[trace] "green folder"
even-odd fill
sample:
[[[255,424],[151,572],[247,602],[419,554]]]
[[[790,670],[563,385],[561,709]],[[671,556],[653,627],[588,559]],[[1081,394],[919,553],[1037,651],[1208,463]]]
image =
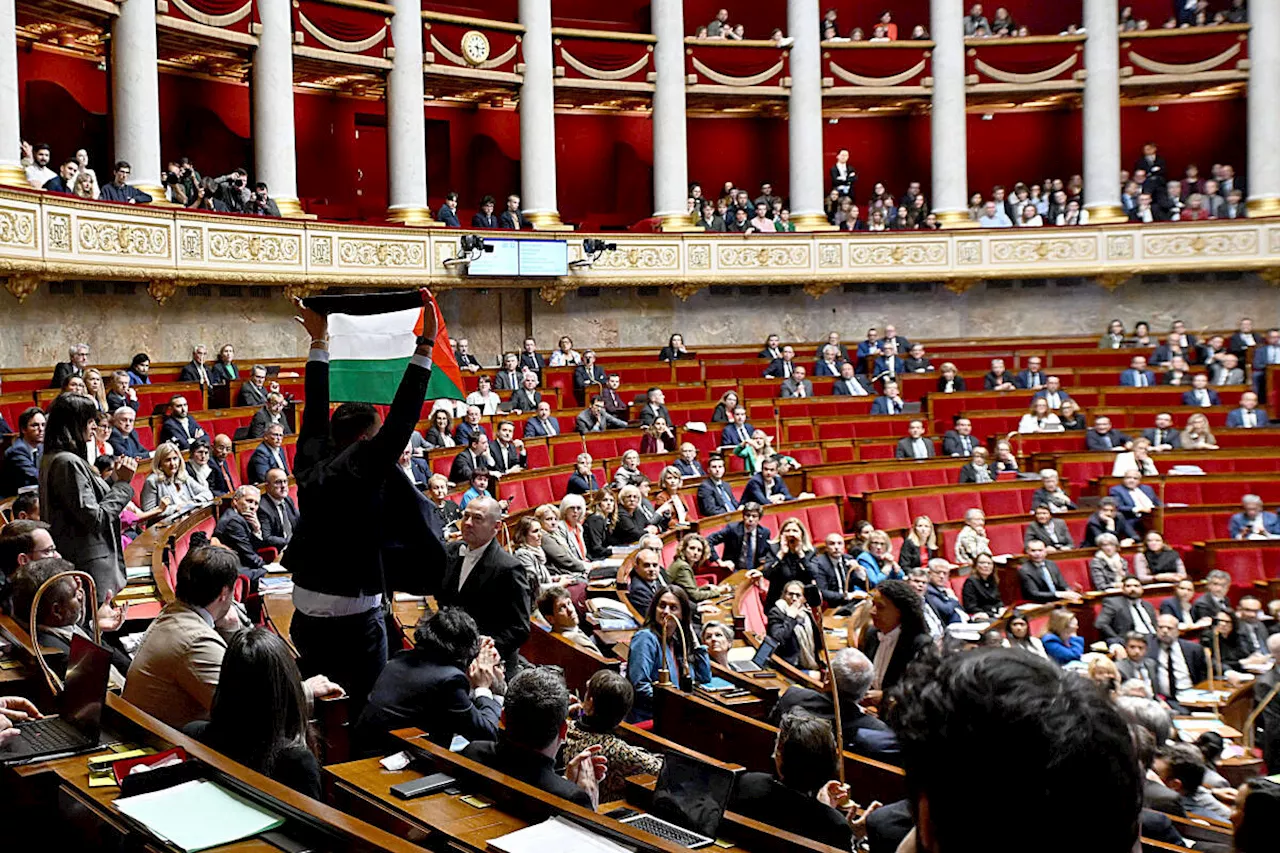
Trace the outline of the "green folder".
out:
[[[113,803],[116,809],[144,826],[157,837],[190,853],[232,843],[279,827],[284,823],[282,818],[232,793],[212,782],[201,780],[194,780],[158,791],[118,799]]]

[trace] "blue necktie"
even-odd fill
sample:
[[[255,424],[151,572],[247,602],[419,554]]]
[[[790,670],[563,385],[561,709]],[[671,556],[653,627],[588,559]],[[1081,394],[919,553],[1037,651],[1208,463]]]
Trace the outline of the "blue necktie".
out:
[[[1046,564],[1042,563],[1040,567],[1044,580],[1050,592],[1055,592],[1057,591],[1051,574]]]
[[[737,508],[731,491],[722,481],[718,487],[724,497],[724,503],[728,511],[730,511]]]
[[[754,533],[746,534],[748,539],[745,551],[745,568],[749,570],[754,567],[755,545],[755,538]]]

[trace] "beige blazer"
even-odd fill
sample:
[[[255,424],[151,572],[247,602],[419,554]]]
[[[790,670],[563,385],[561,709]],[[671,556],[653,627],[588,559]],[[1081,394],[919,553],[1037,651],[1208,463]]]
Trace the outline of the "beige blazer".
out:
[[[191,722],[208,718],[226,649],[226,641],[195,608],[181,601],[174,601],[164,608],[148,629],[128,671],[122,698],[178,730]]]

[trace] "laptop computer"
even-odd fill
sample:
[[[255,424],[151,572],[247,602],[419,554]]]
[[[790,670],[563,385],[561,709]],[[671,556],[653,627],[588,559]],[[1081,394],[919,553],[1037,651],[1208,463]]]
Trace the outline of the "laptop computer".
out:
[[[655,788],[651,812],[626,817],[621,821],[636,828],[690,849],[697,849],[714,843],[715,835],[734,789],[736,773],[723,767],[714,766],[677,752],[666,754]]]
[[[110,650],[80,635],[73,635],[71,643],[64,689],[58,701],[60,714],[17,724],[20,735],[0,743],[0,765],[24,763],[52,756],[72,755],[94,750],[100,745],[102,712],[104,707],[112,656]]]
[[[766,635],[762,639],[761,643],[751,660],[731,661],[728,666],[733,670],[741,673],[762,671],[765,665],[778,646],[777,640]]]

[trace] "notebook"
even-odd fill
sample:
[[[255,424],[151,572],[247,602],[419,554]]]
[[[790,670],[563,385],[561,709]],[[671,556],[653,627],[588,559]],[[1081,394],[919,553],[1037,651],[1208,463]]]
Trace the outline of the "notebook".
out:
[[[193,780],[161,790],[115,800],[114,805],[117,810],[140,824],[157,837],[189,853],[236,842],[282,826],[284,822],[281,817],[232,793],[212,782],[204,780]]]

